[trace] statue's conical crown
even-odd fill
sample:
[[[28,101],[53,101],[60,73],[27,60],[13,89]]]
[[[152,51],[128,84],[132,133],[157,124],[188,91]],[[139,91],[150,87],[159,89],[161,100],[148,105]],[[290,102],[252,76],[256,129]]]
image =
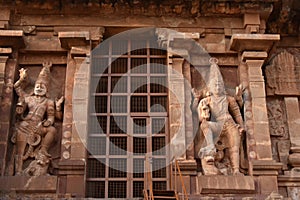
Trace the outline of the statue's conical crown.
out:
[[[36,85],[37,83],[41,83],[43,84],[48,88],[50,80],[50,67],[53,65],[49,64],[51,65],[47,64],[49,65],[43,65],[43,67],[39,74],[39,75],[36,81]]]

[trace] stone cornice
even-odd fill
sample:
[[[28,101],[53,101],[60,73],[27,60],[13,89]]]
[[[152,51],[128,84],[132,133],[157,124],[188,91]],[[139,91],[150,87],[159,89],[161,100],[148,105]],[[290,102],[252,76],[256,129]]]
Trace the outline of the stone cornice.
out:
[[[53,14],[93,14],[100,13],[98,14],[108,13],[132,15],[163,16],[171,16],[192,17],[218,15],[240,15],[250,11],[253,12],[266,12],[270,13],[272,9],[272,3],[279,1],[277,0],[234,0],[236,1],[228,0],[180,0],[176,1],[170,0],[154,0],[150,1],[146,0],[127,0],[125,1],[117,0],[97,1],[93,0],[81,1],[77,0],[71,1],[50,1],[52,0],[40,1],[30,0],[26,1],[4,1],[3,6],[14,8],[21,14],[30,14],[34,13],[45,14],[45,12]]]
[[[274,44],[274,42],[276,42],[280,40],[280,35],[276,34],[233,34],[231,38],[230,45],[230,50],[239,51],[239,52],[246,51],[264,51],[269,52],[269,51],[272,47]]]
[[[23,34],[24,36],[23,31],[17,30],[0,30],[0,46],[10,47],[14,47],[21,48],[25,46],[24,41]]]

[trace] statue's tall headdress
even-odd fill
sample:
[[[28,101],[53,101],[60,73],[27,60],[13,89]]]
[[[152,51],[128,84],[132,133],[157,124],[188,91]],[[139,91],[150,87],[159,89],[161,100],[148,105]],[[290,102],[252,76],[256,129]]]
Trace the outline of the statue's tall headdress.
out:
[[[212,65],[210,65],[209,82],[209,88],[210,88],[217,82],[222,83],[224,86],[223,78],[218,65],[218,59],[213,57],[209,59],[209,63]]]
[[[43,62],[43,67],[39,74],[39,75],[36,81],[36,85],[37,83],[41,83],[44,84],[47,88],[48,90],[50,79],[50,69],[52,65],[52,63],[50,62],[45,62],[44,64]]]

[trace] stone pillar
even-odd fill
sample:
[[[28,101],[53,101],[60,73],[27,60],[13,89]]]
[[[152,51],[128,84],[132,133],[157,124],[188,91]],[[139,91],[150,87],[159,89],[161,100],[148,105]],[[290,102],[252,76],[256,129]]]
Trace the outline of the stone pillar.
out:
[[[184,160],[186,159],[186,149],[185,126],[185,119],[184,110],[185,106],[184,91],[184,78],[182,74],[182,68],[184,60],[183,58],[170,58],[171,62],[172,62],[170,67],[168,67],[168,76],[169,96],[168,94],[169,102],[169,115],[170,137],[170,157],[172,158]]]
[[[86,142],[88,127],[87,129],[88,115],[89,89],[89,85],[90,69],[89,60],[91,48],[90,36],[89,32],[59,32],[58,36],[62,47],[68,50],[67,68],[66,73],[65,94],[64,115],[62,131],[61,152],[61,159],[59,163],[59,172],[60,176],[59,181],[59,185],[64,187],[59,187],[59,193],[74,197],[85,197],[85,178],[86,154]]]
[[[15,69],[16,65],[16,62],[12,65],[7,64],[8,56],[0,56],[0,110],[0,170],[1,176],[3,176],[5,171],[6,163],[6,157],[9,139],[10,121],[12,105],[13,95],[13,76],[7,77],[6,76],[6,81],[4,75],[5,73],[6,75],[6,70],[10,70],[8,69],[11,68]]]
[[[194,160],[194,137],[195,137],[193,129],[192,110],[191,111],[190,102],[192,101],[191,90],[191,76],[190,63],[186,61],[183,64],[184,87],[185,105],[185,112],[184,110],[185,116],[185,125],[186,145],[186,158],[189,160]]]
[[[189,52],[195,43],[194,39],[199,39],[199,33],[181,33],[167,29],[157,29],[156,32],[158,39],[159,45],[164,48],[169,52],[168,60],[169,68],[168,66],[169,106],[169,115],[170,137],[170,159],[176,159],[180,168],[185,186],[188,190],[187,193],[192,194],[196,193],[196,177],[197,173],[196,170],[197,166],[194,157],[194,136],[192,114],[190,106],[191,102],[191,79],[189,57]],[[181,188],[177,191],[182,191],[182,187],[179,177],[178,169],[175,170],[175,165],[173,162],[173,172],[177,172],[173,174],[172,179],[173,179],[171,188]],[[182,57],[172,57],[173,54],[181,56]],[[177,185],[175,187],[175,177]]]
[[[252,129],[249,134],[253,137],[256,145],[255,146],[256,152],[249,152],[251,158],[255,158],[258,160],[272,160],[271,143],[269,131],[269,125],[267,113],[266,101],[265,86],[264,79],[262,75],[262,71],[261,68],[264,62],[264,60],[267,56],[267,52],[248,52],[244,51],[242,55],[242,59],[246,64],[248,68],[248,88],[251,95],[251,103],[252,113],[248,112],[245,113],[246,117],[248,117],[248,115],[252,115],[253,125]]]
[[[289,130],[289,134],[291,143],[291,147],[290,149],[291,153],[289,156],[289,163],[294,167],[293,171],[298,171],[299,174],[300,166],[300,136],[299,132],[300,128],[300,115],[298,98],[296,97],[284,97],[284,101],[286,106],[287,118]]]
[[[247,151],[249,162],[249,174],[254,176],[256,182],[258,187],[257,188],[258,192],[262,194],[269,194],[274,191],[274,193],[278,191],[277,179],[278,171],[282,167],[280,163],[276,163],[272,158],[271,141],[269,130],[269,123],[267,113],[266,101],[265,82],[262,73],[262,66],[274,42],[279,40],[279,35],[253,34],[234,34],[231,39],[230,48],[232,50],[238,51],[240,56],[240,62],[239,69],[241,81],[246,88],[244,95],[245,105],[244,114],[246,127],[247,147]],[[247,73],[246,75],[242,73]]]
[[[8,144],[11,144],[10,141],[11,136],[10,131],[11,123],[13,123],[11,120],[13,114],[12,112],[14,97],[13,87],[16,70],[17,63],[16,61],[18,49],[24,47],[23,31],[13,30],[0,30],[0,39],[1,43],[0,50],[0,172],[1,176],[6,175],[12,175],[13,171],[13,168],[7,168],[12,161],[13,164],[13,159],[11,156],[14,149],[8,149]]]

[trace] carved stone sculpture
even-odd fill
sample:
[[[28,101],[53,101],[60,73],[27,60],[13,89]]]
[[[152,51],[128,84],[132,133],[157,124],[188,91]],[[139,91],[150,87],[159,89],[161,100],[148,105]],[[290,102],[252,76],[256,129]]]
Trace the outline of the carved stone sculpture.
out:
[[[29,165],[29,166],[24,169],[22,174],[24,175],[31,176],[35,176],[48,175],[48,173],[47,173],[50,162],[50,156],[46,155],[41,152],[38,152],[35,156],[35,160],[32,161]]]
[[[265,70],[266,80],[266,88],[267,94],[268,96],[275,95],[299,95],[300,93],[299,87],[300,85],[299,79],[296,75],[295,60],[294,55],[285,50],[284,50],[273,58],[270,63],[270,64],[266,66]]]
[[[52,67],[52,63],[46,62],[48,63],[43,63],[43,67],[35,83],[33,93],[28,94],[24,91],[30,80],[27,74],[27,70],[22,68],[19,72],[20,79],[14,84],[15,91],[19,97],[16,109],[18,119],[16,123],[16,131],[11,139],[16,145],[15,168],[15,175],[42,175],[46,174],[51,156],[48,152],[55,138],[57,131],[53,125],[55,120],[55,116],[60,117],[62,116],[61,109],[61,105],[63,101],[63,97],[56,101],[56,105],[48,96],[48,92],[50,77],[50,68]],[[35,157],[35,159],[23,172],[23,162],[31,157]],[[44,170],[37,170],[41,165]]]
[[[201,159],[203,171],[204,175],[212,175],[221,174],[228,175],[230,174],[237,175],[241,174],[239,170],[239,153],[241,136],[245,131],[239,105],[242,105],[241,99],[242,91],[242,86],[237,87],[237,98],[235,98],[226,94],[222,77],[219,71],[216,58],[210,60],[211,65],[209,86],[207,96],[201,99],[197,107],[198,116],[200,121],[200,131],[204,140],[205,145],[199,150],[199,156]],[[197,94],[193,95],[197,97]]]

